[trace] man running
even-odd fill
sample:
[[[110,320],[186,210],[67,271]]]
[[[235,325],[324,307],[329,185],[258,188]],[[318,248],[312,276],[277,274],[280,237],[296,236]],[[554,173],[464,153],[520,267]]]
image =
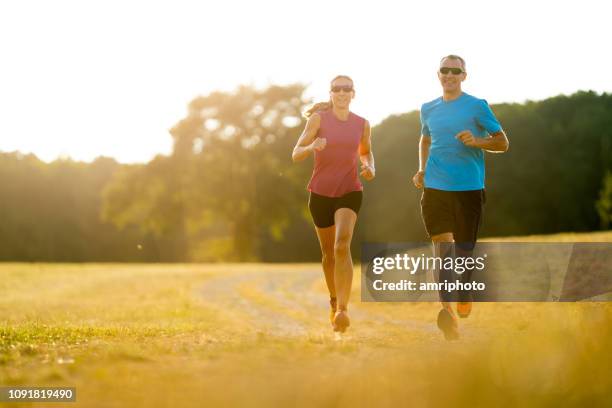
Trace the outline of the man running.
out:
[[[416,187],[424,189],[421,200],[421,211],[426,230],[433,243],[435,256],[450,256],[451,245],[458,251],[470,254],[476,242],[485,200],[484,180],[485,176],[484,152],[501,153],[508,150],[509,143],[504,131],[486,101],[462,92],[462,83],[467,77],[465,61],[457,55],[449,55],[441,59],[438,76],[443,92],[441,97],[421,106],[421,135],[419,143],[419,169],[412,179]],[[456,315],[451,306],[452,297],[446,292],[440,291],[441,308],[436,322],[447,340],[457,339],[459,335]],[[472,309],[471,293],[459,291],[456,313],[463,318],[468,317]],[[452,271],[441,269],[439,273],[439,281],[455,281],[458,276]],[[466,271],[460,279],[467,281],[470,275]]]

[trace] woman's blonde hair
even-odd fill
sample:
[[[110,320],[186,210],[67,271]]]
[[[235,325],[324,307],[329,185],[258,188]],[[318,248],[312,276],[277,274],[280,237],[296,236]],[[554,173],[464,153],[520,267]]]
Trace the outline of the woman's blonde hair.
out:
[[[332,108],[333,104],[331,98],[327,101],[323,102],[318,102],[314,104],[306,110],[303,114],[304,117],[309,118],[314,113],[318,111],[323,111]],[[349,80],[353,85],[353,79],[346,75],[338,75],[332,79],[330,83],[330,87],[337,79],[345,79]]]

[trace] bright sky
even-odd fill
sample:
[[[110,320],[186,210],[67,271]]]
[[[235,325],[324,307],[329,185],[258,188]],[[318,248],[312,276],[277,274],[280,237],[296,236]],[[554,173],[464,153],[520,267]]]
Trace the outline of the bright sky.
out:
[[[612,11],[605,1],[441,1],[421,1],[419,5],[400,1],[291,1],[285,0],[223,1],[20,1],[0,2],[0,151],[32,152],[47,162],[61,155],[88,161],[99,155],[112,156],[122,162],[146,162],[156,154],[171,152],[171,138],[167,130],[185,115],[187,103],[196,96],[218,89],[231,90],[243,82],[260,86],[298,82],[309,84],[308,96],[327,100],[328,82],[335,74],[344,73],[353,77],[357,93],[351,109],[376,123],[390,114],[417,110],[421,103],[439,96],[440,90],[435,73],[441,56],[454,52],[466,58],[468,77],[463,89],[492,103],[534,100],[578,90],[612,91],[609,17]]]

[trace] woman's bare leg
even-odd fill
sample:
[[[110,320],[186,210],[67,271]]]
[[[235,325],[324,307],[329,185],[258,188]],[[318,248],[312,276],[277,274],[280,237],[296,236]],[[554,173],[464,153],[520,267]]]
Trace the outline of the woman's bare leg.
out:
[[[336,288],[334,278],[335,261],[334,252],[334,248],[336,229],[334,225],[324,228],[315,227],[319,241],[322,254],[322,265],[328,290],[331,298],[336,298]]]
[[[353,267],[350,248],[355,224],[357,219],[357,214],[352,210],[348,208],[341,208],[336,211],[334,216],[336,229],[335,234],[334,250],[335,266],[335,279],[336,291],[338,302],[338,310],[347,310],[352,285],[353,273]]]

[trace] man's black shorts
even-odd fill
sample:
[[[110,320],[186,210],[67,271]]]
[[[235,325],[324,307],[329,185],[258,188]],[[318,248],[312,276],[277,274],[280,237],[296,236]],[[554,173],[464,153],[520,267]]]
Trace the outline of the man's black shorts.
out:
[[[309,200],[309,208],[315,225],[320,228],[325,228],[334,225],[334,213],[340,208],[349,208],[358,214],[362,201],[362,191],[352,191],[340,197],[330,197],[324,196],[311,192]]]
[[[443,233],[452,232],[454,236],[454,241],[460,243],[476,243],[478,232],[482,219],[483,207],[486,201],[485,190],[455,191],[446,191],[428,188],[425,188],[422,195],[421,202],[421,211],[427,233],[430,237]]]

